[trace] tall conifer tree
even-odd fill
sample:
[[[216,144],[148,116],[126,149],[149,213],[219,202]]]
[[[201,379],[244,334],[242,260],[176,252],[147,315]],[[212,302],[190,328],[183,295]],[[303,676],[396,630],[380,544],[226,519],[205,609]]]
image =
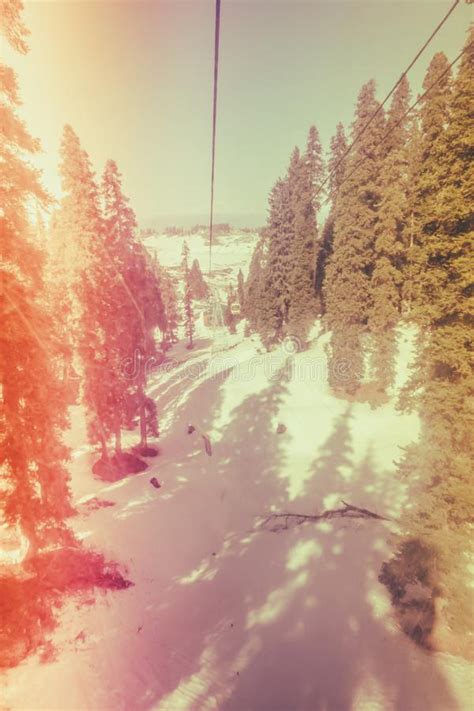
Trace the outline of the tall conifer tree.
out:
[[[62,239],[74,244],[75,256],[69,280],[72,291],[77,317],[74,327],[74,343],[80,360],[83,379],[83,400],[86,407],[88,419],[88,432],[91,443],[100,443],[103,460],[108,461],[107,439],[115,429],[116,403],[113,394],[114,372],[110,365],[106,335],[106,328],[111,313],[110,298],[113,275],[109,258],[105,249],[105,231],[100,207],[99,194],[88,155],[81,147],[78,137],[70,126],[65,126],[60,152],[61,158],[60,170],[63,192],[59,210],[58,220],[61,226]]]
[[[411,147],[409,139],[409,120],[405,115],[408,109],[410,92],[407,78],[404,76],[395,91],[387,117],[386,134],[382,148],[384,152],[381,173],[381,185],[382,195],[375,235],[374,267],[371,279],[371,306],[369,314],[369,326],[371,333],[371,352],[373,375],[380,391],[384,392],[393,382],[395,371],[396,335],[395,328],[399,320],[401,308],[400,304],[401,296],[402,274],[405,252],[405,235],[408,216],[409,166],[408,153]]]
[[[448,110],[451,94],[452,76],[448,61],[443,52],[434,55],[424,78],[423,89],[428,92],[422,100],[419,113],[420,135],[418,150],[418,164],[415,168],[413,178],[414,187],[410,208],[409,227],[411,235],[410,242],[409,259],[406,269],[406,276],[410,278],[410,282],[405,288],[410,290],[412,313],[413,317],[420,322],[424,322],[424,290],[421,283],[426,271],[426,254],[424,248],[430,233],[431,216],[436,208],[440,166],[439,155],[442,145],[443,137],[448,121]]]
[[[383,134],[385,122],[383,111],[379,112],[357,142],[346,163],[346,176],[340,188],[334,211],[334,232],[333,249],[326,271],[324,290],[326,309],[325,319],[332,332],[329,365],[329,380],[335,389],[353,393],[359,386],[364,369],[364,357],[362,343],[362,333],[366,330],[371,304],[371,292],[370,281],[374,266],[374,241],[381,198],[381,174],[382,148],[378,145]],[[375,82],[371,81],[362,87],[358,99],[355,118],[352,127],[354,137],[360,132],[379,107],[375,94]]]
[[[32,238],[27,209],[36,203],[47,205],[48,198],[40,183],[38,173],[31,167],[28,158],[40,148],[16,114],[19,100],[16,76],[11,68],[0,62],[0,94],[2,117],[2,140],[0,144],[0,251],[0,316],[2,325],[0,339],[0,463],[3,481],[0,502],[0,517],[28,538],[30,555],[50,544],[64,544],[73,540],[64,520],[72,513],[66,466],[67,452],[61,441],[61,432],[67,425],[66,398],[54,368],[60,350],[44,293],[43,258]],[[13,49],[26,54],[26,30],[21,19],[22,3],[13,0],[3,4],[0,31]]]
[[[116,454],[121,455],[121,433],[124,417],[125,405],[131,384],[125,374],[123,363],[135,353],[139,353],[141,358],[145,358],[145,338],[146,330],[142,313],[134,295],[127,283],[127,272],[131,266],[136,225],[135,216],[121,190],[121,177],[115,162],[110,160],[106,164],[102,184],[102,199],[104,223],[104,256],[108,279],[107,290],[107,313],[102,313],[106,352],[106,360],[103,366],[103,377],[107,380],[109,388],[110,416],[110,428],[114,433]],[[144,386],[140,375],[140,390]]]
[[[113,422],[117,455],[121,450],[121,429],[128,416],[130,399],[135,397],[140,419],[140,446],[144,451],[147,447],[147,411],[154,406],[146,395],[147,371],[157,355],[154,334],[155,327],[164,328],[164,313],[161,295],[159,274],[153,261],[137,238],[136,231],[137,226],[135,215],[122,191],[121,176],[114,161],[108,161],[104,173],[102,190],[104,214],[105,254],[109,270],[108,317],[105,321],[108,375],[111,388],[110,397],[113,404]],[[135,364],[134,378],[130,377],[122,365],[131,359]]]
[[[433,596],[442,595],[448,603],[448,621],[457,634],[464,633],[472,616],[472,591],[466,587],[466,564],[474,499],[471,478],[474,450],[472,434],[474,426],[471,403],[474,392],[473,345],[474,302],[470,258],[474,245],[474,220],[472,210],[472,199],[474,192],[474,144],[472,132],[472,111],[474,95],[474,33],[471,29],[447,107],[441,92],[436,97],[432,116],[428,111],[422,116],[424,156],[431,164],[437,184],[436,195],[425,165],[423,169],[423,201],[418,206],[423,270],[420,300],[423,311],[423,347],[419,353],[413,377],[402,399],[403,406],[418,406],[422,425],[420,441],[408,449],[400,466],[400,472],[409,482],[411,503],[405,511],[402,521],[404,540],[399,557],[405,565],[411,551],[421,549],[428,551],[427,562],[418,574],[421,583],[428,578],[437,582]],[[387,566],[399,575],[400,569],[396,560]],[[437,116],[434,108],[441,108]]]
[[[316,191],[324,178],[324,163],[322,157],[322,150],[317,129],[313,125],[309,131],[306,150],[299,160],[290,166],[288,178],[294,217],[293,228],[293,238],[290,244],[290,258],[291,272],[289,276],[289,286],[288,333],[297,338],[304,344],[316,314],[316,304],[314,294],[314,271],[316,244],[318,237],[317,214],[322,202],[322,195]]]
[[[299,152],[296,148],[293,153],[288,174],[285,179],[279,179],[271,191],[269,198],[269,214],[266,227],[264,229],[264,237],[267,247],[261,286],[258,291],[258,329],[264,343],[270,345],[282,339],[284,334],[284,326],[287,322],[290,298],[289,289],[289,275],[291,267],[290,258],[290,250],[294,232],[294,217],[291,200],[291,193],[289,181],[289,176],[299,163]]]
[[[328,197],[330,201],[330,211],[323,228],[321,238],[318,242],[316,252],[315,281],[315,291],[316,297],[319,303],[319,312],[324,315],[325,307],[323,295],[323,286],[325,278],[326,268],[333,249],[335,205],[339,189],[343,179],[345,162],[344,158],[347,148],[347,143],[343,126],[340,122],[336,129],[336,134],[331,138],[330,151],[328,163],[328,172],[329,176],[328,183]]]

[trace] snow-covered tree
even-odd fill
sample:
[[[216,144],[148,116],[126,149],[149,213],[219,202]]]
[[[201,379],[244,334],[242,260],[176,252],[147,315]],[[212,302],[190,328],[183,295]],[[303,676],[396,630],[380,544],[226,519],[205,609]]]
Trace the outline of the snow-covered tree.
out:
[[[72,291],[71,298],[75,303],[77,319],[73,333],[74,345],[80,361],[83,380],[82,387],[83,400],[88,412],[88,432],[91,443],[100,443],[103,461],[108,461],[107,441],[112,432],[116,431],[116,420],[117,404],[114,393],[114,370],[110,358],[106,332],[111,316],[111,302],[110,297],[115,276],[110,259],[105,248],[105,228],[101,213],[98,189],[87,153],[82,149],[78,137],[70,126],[65,126],[60,152],[61,158],[60,170],[63,192],[57,218],[61,226],[62,239],[70,242],[75,252],[69,282]]]
[[[193,336],[195,331],[193,305],[193,295],[190,282],[189,255],[189,248],[186,240],[183,245],[182,256],[182,267],[184,292],[183,301],[183,309],[185,332],[186,337],[188,341],[187,348],[192,350],[193,346]]]
[[[245,307],[245,282],[243,273],[241,269],[239,269],[237,280],[237,291],[238,301],[240,308],[241,315],[245,314],[244,313]]]
[[[396,556],[384,566],[383,579],[392,589],[404,594],[408,583],[419,581],[422,585],[431,587],[433,598],[442,597],[447,602],[442,615],[459,640],[466,634],[472,615],[472,590],[466,585],[466,563],[470,549],[470,531],[474,501],[471,477],[474,452],[472,433],[474,422],[471,403],[474,387],[472,322],[473,315],[472,267],[470,258],[474,245],[474,222],[472,210],[472,197],[474,186],[474,143],[472,137],[472,111],[474,91],[474,30],[470,30],[457,75],[452,84],[448,71],[425,99],[421,113],[422,150],[416,209],[416,238],[419,251],[419,289],[416,302],[417,318],[423,324],[421,345],[411,378],[401,399],[402,407],[419,409],[421,423],[420,440],[407,449],[399,466],[399,473],[409,484],[410,498],[402,516],[400,546]],[[425,81],[425,87],[432,86],[435,78],[447,69],[446,57],[437,54],[431,63]]]
[[[327,265],[323,293],[326,307],[325,320],[332,333],[329,364],[330,382],[334,389],[353,394],[359,386],[363,370],[364,357],[362,343],[362,334],[366,329],[372,302],[370,279],[374,269],[374,242],[379,216],[379,209],[381,197],[381,172],[383,148],[380,144],[385,124],[383,111],[379,111],[346,160],[344,179],[340,187],[334,209],[334,235],[332,252]],[[360,90],[352,132],[355,137],[379,108],[375,95],[375,81],[370,81]]]
[[[136,217],[122,190],[122,179],[115,162],[110,160],[106,164],[102,186],[106,258],[110,267],[108,300],[110,312],[105,327],[105,334],[110,372],[109,376],[112,387],[110,395],[114,405],[114,430],[117,456],[121,454],[120,430],[129,417],[129,402],[134,400],[140,419],[140,452],[147,450],[148,421],[150,414],[156,419],[156,411],[146,394],[147,368],[157,356],[154,334],[156,328],[164,329],[165,317],[161,296],[161,278],[155,263],[138,240],[136,233]],[[130,361],[134,364],[133,378],[122,365]]]
[[[344,158],[347,148],[347,143],[343,126],[340,122],[336,129],[336,134],[331,138],[328,166],[328,195],[331,205],[329,214],[325,222],[320,239],[317,244],[316,251],[316,261],[314,283],[316,297],[319,303],[319,313],[324,314],[325,309],[323,287],[328,262],[333,249],[335,204],[338,196],[338,192],[344,176],[345,162]]]
[[[317,215],[322,203],[322,194],[317,192],[318,187],[323,182],[325,169],[322,154],[322,150],[318,132],[314,125],[309,131],[306,150],[297,163],[291,165],[288,176],[290,188],[292,210],[294,218],[293,225],[293,237],[290,244],[290,260],[288,325],[287,330],[290,335],[298,338],[303,346],[316,314],[316,303],[314,293],[314,271],[316,248],[318,237]]]
[[[264,271],[264,262],[266,247],[265,230],[263,230],[258,239],[250,261],[249,272],[245,284],[244,303],[245,305],[244,314],[247,320],[248,329],[251,331],[258,331],[260,311],[259,307],[260,301],[260,296]]]
[[[369,314],[369,329],[371,333],[371,353],[373,372],[379,391],[384,392],[393,383],[395,372],[396,336],[395,328],[399,321],[401,308],[401,289],[406,248],[405,239],[408,211],[409,176],[410,124],[408,119],[405,115],[408,109],[410,95],[408,81],[405,75],[395,91],[387,116],[386,135],[381,171],[381,197],[378,221],[375,230],[374,257],[374,266],[371,278],[371,304]]]
[[[208,297],[209,293],[209,289],[204,279],[198,259],[194,259],[191,266],[189,273],[190,286],[194,299],[204,299]]]
[[[66,465],[67,451],[62,443],[61,432],[67,425],[67,400],[55,368],[60,349],[44,289],[43,275],[44,257],[33,240],[27,210],[35,203],[45,206],[49,200],[40,182],[38,173],[30,166],[29,157],[40,149],[38,142],[32,138],[16,112],[20,102],[16,77],[12,69],[0,62],[0,89],[2,136],[0,143],[0,315],[2,326],[0,333],[0,464],[3,483],[0,496],[0,514],[10,526],[19,528],[29,541],[31,555],[50,543],[64,544],[73,540],[64,520],[72,513]],[[27,31],[21,20],[22,3],[13,0],[3,3],[0,30],[7,42],[17,51],[25,54]]]
[[[155,262],[155,268],[158,274],[160,283],[161,296],[163,304],[165,320],[163,332],[163,344],[166,349],[177,341],[177,330],[180,317],[178,306],[177,289],[177,285],[169,273],[161,266],[156,257]]]

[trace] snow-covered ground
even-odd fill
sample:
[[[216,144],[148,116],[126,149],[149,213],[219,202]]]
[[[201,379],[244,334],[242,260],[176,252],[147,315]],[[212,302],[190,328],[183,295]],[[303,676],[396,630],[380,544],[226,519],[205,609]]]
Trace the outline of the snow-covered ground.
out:
[[[234,231],[228,234],[216,237],[212,249],[212,285],[223,290],[232,282],[235,287],[239,268],[242,269],[246,277],[249,262],[257,239],[257,234],[240,231]],[[199,261],[201,269],[206,279],[208,279],[209,259],[208,233],[197,233],[192,235],[182,236],[172,236],[164,234],[155,234],[147,238],[143,243],[152,254],[156,254],[161,264],[165,267],[175,269],[180,266],[184,241],[188,243],[190,251],[190,264],[195,258]]]
[[[237,336],[222,338],[202,333],[193,352],[180,345],[172,352],[173,368],[155,375],[150,390],[161,414],[160,455],[145,473],[108,485],[93,479],[79,419],[71,436],[75,447],[72,469],[74,495],[81,508],[87,497],[100,496],[116,505],[77,516],[73,526],[88,544],[127,566],[134,586],[124,591],[98,595],[95,604],[78,607],[72,600],[65,606],[54,641],[59,651],[57,660],[43,665],[34,657],[4,675],[3,704],[8,710],[51,709],[234,711],[470,711],[474,697],[469,665],[456,657],[420,651],[395,625],[386,591],[377,578],[395,524],[374,520],[339,519],[272,534],[258,527],[258,518],[273,511],[316,512],[344,501],[396,518],[405,500],[404,484],[395,477],[394,460],[418,432],[417,416],[397,413],[393,401],[375,410],[364,404],[349,404],[330,395],[325,376],[324,335],[317,334],[309,351],[292,356],[284,350],[269,354],[258,353],[256,341]],[[206,455],[199,432],[186,434],[188,422],[209,435],[214,453]],[[408,363],[410,347],[409,333],[402,345],[401,362]],[[153,475],[163,484],[159,491],[149,484]],[[279,422],[287,425],[284,434],[275,433]],[[401,381],[408,370],[400,365]]]

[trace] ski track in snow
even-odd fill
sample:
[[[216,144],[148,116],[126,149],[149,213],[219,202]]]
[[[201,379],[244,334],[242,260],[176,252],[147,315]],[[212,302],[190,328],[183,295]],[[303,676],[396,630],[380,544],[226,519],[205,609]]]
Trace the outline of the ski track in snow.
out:
[[[89,472],[92,459],[78,414],[70,439],[76,450],[71,463],[73,493],[78,503],[99,495],[116,504],[74,518],[74,530],[92,546],[127,566],[135,586],[125,591],[98,595],[94,606],[78,607],[73,599],[66,602],[54,640],[59,652],[57,661],[42,665],[34,656],[4,675],[3,702],[5,709],[62,709],[190,711],[470,711],[474,695],[468,663],[448,655],[423,653],[395,625],[385,588],[376,580],[381,564],[388,554],[391,525],[378,521],[337,520],[278,533],[259,531],[255,520],[272,511],[316,512],[345,500],[395,518],[406,501],[404,486],[395,476],[395,458],[418,434],[417,416],[397,413],[393,401],[375,410],[364,404],[349,404],[332,396],[325,380],[324,336],[316,335],[311,351],[291,356],[281,350],[269,356],[257,353],[254,341],[238,335],[223,343],[201,340],[194,351],[174,349],[175,367],[152,378],[149,391],[166,417],[161,419],[160,455],[144,473],[110,484],[94,480]],[[212,438],[213,457],[206,456],[199,434],[186,435],[187,423],[193,423]],[[401,362],[409,362],[410,333],[402,340]],[[156,475],[164,486],[157,492],[148,481]],[[277,422],[286,424],[286,433],[276,434]],[[409,371],[399,366],[400,386]]]

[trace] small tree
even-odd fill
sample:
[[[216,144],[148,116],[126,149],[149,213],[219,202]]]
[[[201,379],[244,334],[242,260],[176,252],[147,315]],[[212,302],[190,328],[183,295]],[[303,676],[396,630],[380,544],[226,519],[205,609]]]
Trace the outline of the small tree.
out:
[[[193,297],[190,280],[189,257],[189,248],[186,240],[183,245],[182,258],[183,284],[184,288],[183,305],[184,316],[185,334],[188,340],[187,349],[193,349],[193,337],[195,329],[193,307]]]
[[[166,322],[161,290],[162,286],[160,275],[155,263],[141,243],[136,242],[133,246],[133,257],[128,278],[131,290],[134,295],[142,316],[141,323],[135,319],[136,331],[134,337],[135,348],[134,352],[139,353],[141,361],[138,368],[138,375],[136,380],[140,426],[140,439],[139,452],[145,455],[150,453],[147,443],[147,434],[158,436],[157,416],[156,407],[154,401],[146,395],[147,377],[151,366],[157,359],[157,353],[154,332],[157,328],[164,330]]]
[[[265,234],[264,230],[260,235],[252,255],[249,267],[249,271],[245,285],[244,301],[245,307],[244,314],[247,320],[247,324],[250,331],[256,331],[259,327],[259,312],[260,294],[262,287],[262,281],[264,270],[264,262],[266,245]]]
[[[166,350],[173,344],[177,342],[177,329],[180,316],[178,306],[175,281],[165,269],[155,259],[155,267],[157,270],[160,282],[161,295],[164,309],[165,320],[163,334],[163,343]]]
[[[229,330],[231,334],[236,334],[236,319],[231,307],[235,304],[236,298],[236,294],[234,289],[231,285],[228,289],[227,296],[226,307],[224,313],[224,322],[226,326]]]
[[[206,283],[202,274],[199,262],[196,258],[192,264],[189,273],[190,289],[191,287],[192,294],[195,299],[204,299],[208,297],[209,293],[209,289]]]
[[[241,269],[239,269],[237,280],[237,289],[238,301],[240,308],[241,315],[243,315],[245,310],[245,286],[243,273]]]

